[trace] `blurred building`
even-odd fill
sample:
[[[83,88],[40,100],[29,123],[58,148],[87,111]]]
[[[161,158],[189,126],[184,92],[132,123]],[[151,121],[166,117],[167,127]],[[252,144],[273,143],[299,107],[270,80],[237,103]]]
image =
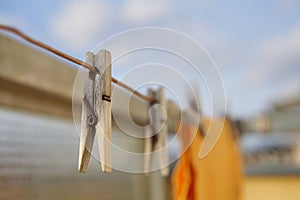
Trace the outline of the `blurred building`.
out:
[[[241,138],[241,144],[243,151],[246,173],[248,178],[245,181],[245,186],[244,199],[300,199],[299,189],[300,185],[300,113],[300,97],[295,97],[297,98],[292,97],[288,100],[283,102],[277,103],[267,112],[254,118],[245,120],[240,123],[243,134]]]

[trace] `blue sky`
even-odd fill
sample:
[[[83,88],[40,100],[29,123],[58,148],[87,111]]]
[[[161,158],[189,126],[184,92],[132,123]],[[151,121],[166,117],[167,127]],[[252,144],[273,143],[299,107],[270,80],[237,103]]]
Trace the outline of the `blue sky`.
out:
[[[19,28],[30,35],[40,40],[77,57],[83,59],[86,51],[91,49],[100,42],[112,35],[128,29],[149,26],[154,26],[174,29],[192,37],[204,46],[211,55],[220,70],[228,96],[230,112],[236,116],[247,117],[264,111],[273,103],[299,94],[300,84],[300,1],[295,0],[237,1],[169,1],[165,0],[153,1],[130,0],[126,1],[98,1],[94,0],[80,1],[69,0],[35,1],[31,0],[25,1],[6,1],[0,0],[0,22],[10,24]],[[120,75],[116,71],[116,76]]]

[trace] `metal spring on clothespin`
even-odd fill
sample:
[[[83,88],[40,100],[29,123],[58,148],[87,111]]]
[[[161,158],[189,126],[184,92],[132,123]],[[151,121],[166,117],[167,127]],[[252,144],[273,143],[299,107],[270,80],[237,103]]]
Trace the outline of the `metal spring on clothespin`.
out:
[[[86,172],[87,170],[92,150],[95,136],[97,137],[98,141],[101,166],[103,172],[112,172],[111,163],[111,134],[112,136],[111,116],[111,53],[105,50],[101,50],[95,55],[91,52],[86,53],[86,62],[99,70],[99,75],[97,76],[96,72],[90,71],[85,79],[84,93],[82,111],[82,119],[80,139],[79,159],[78,168],[78,172]]]
[[[153,151],[159,150],[159,163],[161,174],[166,177],[169,173],[169,160],[167,148],[166,143],[167,145],[168,129],[166,115],[162,109],[152,108],[150,111],[150,117],[152,121],[150,125],[145,128],[145,144],[144,151],[145,155],[144,160],[144,172],[147,173],[151,171],[151,162]],[[156,91],[148,89],[148,96],[152,98],[157,101],[149,103],[151,107],[156,103],[158,104],[166,110],[167,102],[165,98],[164,89],[165,88],[161,87]]]

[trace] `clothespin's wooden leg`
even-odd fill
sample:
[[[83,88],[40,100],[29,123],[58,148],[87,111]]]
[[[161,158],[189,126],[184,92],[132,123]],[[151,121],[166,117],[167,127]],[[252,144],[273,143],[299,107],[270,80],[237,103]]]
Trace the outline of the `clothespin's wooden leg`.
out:
[[[150,172],[151,158],[152,154],[151,156],[152,148],[152,140],[151,136],[152,131],[150,125],[149,125],[145,127],[145,131],[144,148],[144,173],[148,174]]]
[[[155,108],[151,108],[152,104],[149,104],[149,110],[150,120],[150,124],[145,127],[145,131],[144,148],[144,170],[145,174],[147,174],[151,171],[151,167],[152,153],[155,148],[156,143],[157,142],[152,139],[154,139],[154,135],[158,132],[156,130],[158,129],[156,128],[157,122],[157,115],[156,117],[157,112],[156,112]],[[151,89],[149,88],[147,92],[149,97],[153,98],[154,100],[155,96],[155,92]]]
[[[98,118],[99,122],[96,126],[96,132],[98,140],[100,158],[102,171],[105,172],[112,172],[112,162],[111,158],[112,150],[112,145],[111,141],[112,133],[111,110],[111,56],[110,52],[104,50],[100,50],[97,54],[94,59],[94,66],[98,68],[101,75],[98,77],[100,80],[96,86],[96,113],[98,114]]]
[[[93,145],[94,138],[95,134],[95,128],[90,126],[89,125],[87,120],[89,115],[89,110],[88,110],[83,101],[82,106],[82,121],[81,125],[80,142],[79,156],[78,169],[79,172],[86,172],[89,162]],[[93,93],[94,93],[93,88],[93,81],[89,78],[90,72],[87,72],[85,82],[84,94],[86,98],[88,103],[93,106],[93,98],[94,100]],[[86,62],[91,65],[93,65],[94,56],[93,53],[89,52],[86,55]]]
[[[146,126],[145,152],[144,169],[147,173],[150,169],[151,163],[152,151],[157,150],[159,151],[159,162],[161,169],[161,174],[166,177],[169,173],[169,169],[168,165],[169,163],[167,147],[166,146],[168,133],[168,129],[166,121],[167,116],[162,110],[155,107],[149,111],[151,120],[150,129]],[[150,89],[148,91],[148,96],[156,100],[161,107],[166,109],[167,104],[164,93],[164,88],[161,87],[158,91],[154,91]]]
[[[159,151],[159,161],[161,169],[160,168],[162,176],[167,176],[169,173],[169,158],[167,148],[168,129],[167,122],[167,117],[166,113],[163,112],[163,110],[160,110],[159,116],[160,118],[160,122],[161,126],[159,127],[162,127],[158,134],[158,143],[157,145],[160,150]],[[166,112],[167,106],[167,102],[165,96],[164,88],[162,87],[160,87],[157,94],[158,95],[158,99],[157,97],[159,103],[165,110]]]

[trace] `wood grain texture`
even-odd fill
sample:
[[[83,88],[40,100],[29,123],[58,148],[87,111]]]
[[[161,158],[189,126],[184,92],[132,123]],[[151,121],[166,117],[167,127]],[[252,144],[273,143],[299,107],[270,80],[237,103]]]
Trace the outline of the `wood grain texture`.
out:
[[[92,127],[88,125],[87,120],[89,113],[86,107],[82,101],[82,121],[81,126],[80,143],[79,156],[78,171],[81,172],[85,173],[87,170],[92,150],[95,134],[95,127]],[[86,70],[85,73],[86,78],[85,81],[84,94],[86,97],[88,102],[92,107],[94,104],[94,88],[93,90],[94,83],[89,77],[90,72]],[[86,62],[89,64],[93,65],[94,61],[94,56],[92,52],[88,52],[86,55]]]
[[[103,100],[102,96],[104,95],[111,98],[111,56],[110,52],[105,50],[100,50],[97,54],[94,59],[94,66],[99,69],[101,75],[96,78],[100,80],[96,83],[96,96],[99,98],[96,98],[96,112],[98,115],[98,122],[96,126],[96,131],[99,148],[99,150],[102,172],[112,172],[112,158],[111,160],[112,152],[112,145],[111,141],[112,135],[112,126],[111,109],[112,103],[106,100]]]
[[[152,145],[152,141],[151,137],[152,133],[151,127],[148,125],[144,128],[145,132],[144,147],[144,173],[147,174],[150,172],[151,159]]]

